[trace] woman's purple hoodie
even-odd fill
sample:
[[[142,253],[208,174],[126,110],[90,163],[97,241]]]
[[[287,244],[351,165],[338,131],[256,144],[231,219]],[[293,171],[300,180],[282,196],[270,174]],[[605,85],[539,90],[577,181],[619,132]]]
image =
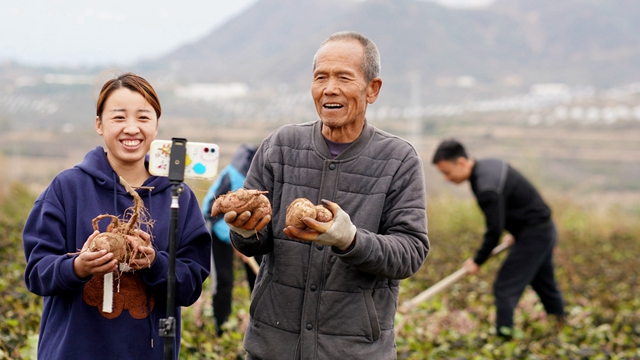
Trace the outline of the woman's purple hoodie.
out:
[[[102,307],[89,305],[93,301],[101,301],[101,296],[90,297],[88,290],[91,278],[77,278],[73,269],[74,256],[93,232],[92,221],[97,215],[106,214],[121,216],[133,203],[133,198],[119,182],[119,178],[108,162],[103,148],[99,146],[87,153],[82,163],[60,173],[37,199],[25,225],[23,237],[26,260],[25,282],[30,291],[45,298],[39,337],[38,359],[159,359],[163,357],[164,339],[159,336],[159,320],[166,317],[166,309],[171,193],[172,186],[167,178],[151,176],[138,191],[154,222],[152,229],[141,229],[151,233],[156,251],[155,261],[150,268],[137,271],[132,275],[139,286],[138,309],[127,310],[134,306],[124,295],[114,294],[114,310],[107,318],[98,310]],[[180,307],[192,305],[198,298],[210,269],[210,249],[211,239],[194,193],[184,183],[184,189],[179,198],[176,271],[175,316],[177,323],[174,358],[178,359],[180,339]],[[99,223],[103,232],[110,221],[104,220]]]

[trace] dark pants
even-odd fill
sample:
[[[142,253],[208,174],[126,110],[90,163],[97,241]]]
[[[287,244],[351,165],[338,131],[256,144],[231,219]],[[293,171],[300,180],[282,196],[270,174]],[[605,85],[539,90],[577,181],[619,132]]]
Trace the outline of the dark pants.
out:
[[[216,324],[216,330],[219,336],[221,333],[221,326],[227,321],[230,314],[231,314],[232,296],[234,281],[234,250],[231,245],[222,241],[212,232],[213,243],[212,241],[212,250],[214,263],[216,274],[216,287],[213,299],[213,314]],[[256,276],[248,265],[244,264],[247,275],[247,279],[251,291],[253,291]],[[259,264],[260,259],[256,256],[256,260]]]
[[[557,315],[564,315],[564,306],[562,296],[557,286],[554,275],[553,256],[553,249],[556,243],[557,234],[553,222],[523,230],[515,238],[516,240],[501,268],[494,284],[495,303],[497,310],[496,326],[499,332],[501,327],[513,327],[513,312],[526,286],[530,284],[539,297],[547,313]]]

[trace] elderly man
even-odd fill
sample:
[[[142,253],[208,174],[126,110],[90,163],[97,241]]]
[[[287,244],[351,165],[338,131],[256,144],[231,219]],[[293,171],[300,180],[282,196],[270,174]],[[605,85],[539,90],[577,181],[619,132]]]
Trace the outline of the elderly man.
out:
[[[380,62],[377,48],[371,40],[355,32],[341,32],[328,37],[315,54],[311,90],[320,121],[284,126],[265,139],[258,149],[244,184],[245,188],[267,190],[273,209],[272,217],[258,211],[239,214],[229,212],[224,216],[231,229],[231,241],[240,252],[248,256],[265,255],[255,286],[250,309],[251,320],[243,341],[249,359],[395,359],[394,317],[397,306],[400,280],[409,277],[420,269],[429,251],[426,215],[426,197],[422,162],[415,150],[407,141],[373,127],[365,119],[366,107],[377,99],[382,83],[379,77]],[[286,208],[293,200],[302,196],[317,204],[321,203],[334,214],[333,221],[320,223],[305,217],[306,230],[285,226]]]

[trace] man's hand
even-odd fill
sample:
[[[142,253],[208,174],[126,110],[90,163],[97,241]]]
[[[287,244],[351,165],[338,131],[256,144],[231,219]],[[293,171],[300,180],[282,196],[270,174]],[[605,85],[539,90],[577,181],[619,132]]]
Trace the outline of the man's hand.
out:
[[[463,265],[469,274],[473,274],[477,272],[478,272],[479,268],[480,268],[478,264],[477,265],[473,259],[474,258],[470,258],[466,260]]]
[[[502,239],[502,243],[512,245],[515,243],[515,239],[513,235],[509,233],[508,233],[504,235]]]
[[[234,211],[227,212],[224,216],[225,221],[231,230],[239,234],[245,238],[248,238],[255,235],[265,227],[271,220],[271,215],[264,216],[263,211],[258,209],[252,213],[248,211],[238,214]]]
[[[336,203],[326,200],[322,200],[323,206],[330,210],[333,215],[333,219],[328,222],[320,222],[308,217],[303,218],[303,222],[307,225],[308,229],[303,230],[290,226],[286,227],[283,232],[292,239],[312,241],[322,245],[335,246],[344,251],[350,246],[355,239],[357,229],[350,220],[350,216],[339,207]]]

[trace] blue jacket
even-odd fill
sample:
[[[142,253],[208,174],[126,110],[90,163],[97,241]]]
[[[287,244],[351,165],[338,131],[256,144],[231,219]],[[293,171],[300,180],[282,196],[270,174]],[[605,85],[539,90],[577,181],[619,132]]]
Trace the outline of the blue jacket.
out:
[[[230,191],[234,191],[242,187],[252,160],[255,154],[257,147],[248,145],[242,145],[235,153],[230,164],[223,169],[216,180],[209,189],[203,200],[202,212],[205,218],[210,221],[212,234],[216,236],[222,241],[229,244],[230,240],[229,233],[230,229],[223,219],[223,214],[217,216],[212,218],[210,215],[212,206],[216,198]]]
[[[142,229],[152,234],[157,257],[151,267],[123,277],[121,292],[114,293],[114,311],[111,320],[100,313],[101,306],[89,305],[94,301],[102,302],[102,294],[90,296],[89,290],[100,277],[78,278],[73,271],[73,261],[76,256],[69,254],[79,251],[93,230],[92,219],[101,214],[121,216],[133,203],[133,199],[119,182],[118,176],[111,167],[102,148],[98,147],[88,153],[80,164],[59,174],[37,199],[25,225],[23,237],[26,260],[25,282],[30,291],[45,298],[39,336],[38,359],[159,359],[163,358],[164,338],[159,337],[159,320],[166,317],[166,306],[171,195],[171,185],[167,178],[151,176],[143,185],[149,188],[138,190],[154,222],[152,229]],[[210,246],[211,240],[194,193],[184,184],[185,190],[179,198],[176,271],[175,314],[177,329],[174,358],[178,359],[180,339],[180,307],[190,305],[197,300],[210,269]],[[135,299],[139,302],[134,306],[125,279],[133,279],[139,284]],[[100,231],[104,231],[109,221],[105,220],[99,223]],[[114,275],[114,284],[119,280]]]

